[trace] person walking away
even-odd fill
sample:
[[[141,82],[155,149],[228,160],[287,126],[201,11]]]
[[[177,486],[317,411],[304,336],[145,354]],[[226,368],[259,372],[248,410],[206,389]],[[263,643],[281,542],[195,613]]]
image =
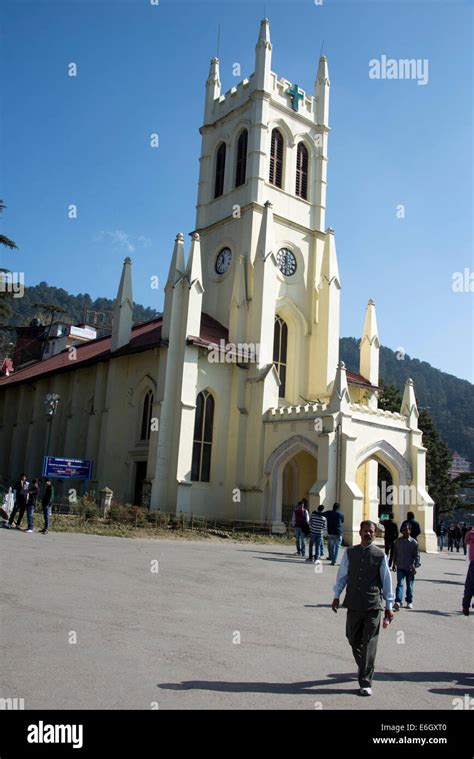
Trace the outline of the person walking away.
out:
[[[51,509],[54,497],[54,489],[52,485],[51,480],[48,478],[45,483],[42,499],[42,503],[44,522],[44,529],[40,531],[43,534],[47,534],[49,530],[49,521],[51,513]]]
[[[459,552],[460,547],[462,538],[462,532],[459,524],[457,523],[454,527],[453,535],[454,541],[454,545],[456,549],[456,552]]]
[[[444,540],[445,530],[442,524],[443,523],[439,523],[436,529],[436,533],[438,541],[438,548],[440,552],[443,550],[444,544]]]
[[[402,605],[403,601],[403,586],[405,580],[406,582],[406,608],[413,609],[413,597],[414,581],[416,570],[420,565],[419,546],[417,541],[411,537],[409,524],[405,524],[401,529],[401,536],[395,541],[394,550],[394,563],[397,573],[397,583],[395,597],[394,611],[398,611]]]
[[[384,535],[385,553],[388,558],[388,565],[391,569],[393,562],[393,549],[395,540],[398,538],[398,529],[397,525],[394,520],[394,514],[390,512],[388,520],[384,521]]]
[[[463,614],[469,617],[472,600],[474,593],[474,560],[469,561],[469,566],[466,578],[464,589],[464,593],[462,603]]]
[[[28,488],[29,484],[27,480],[27,473],[22,473],[19,480],[15,484],[13,489],[15,494],[15,504],[8,520],[8,526],[12,527],[16,513],[18,512],[18,517],[15,525],[16,529],[21,529],[20,525],[26,508],[28,495]]]
[[[324,515],[327,521],[328,545],[329,560],[333,566],[336,564],[340,545],[341,545],[343,532],[342,524],[344,523],[344,516],[340,511],[340,504],[335,502],[331,511],[325,511]]]
[[[37,498],[39,493],[39,487],[37,478],[33,480],[28,490],[27,507],[26,505],[28,525],[27,528],[27,533],[33,533],[34,516],[34,512]]]
[[[316,509],[311,513],[309,525],[310,529],[309,558],[307,559],[308,563],[313,561],[313,546],[314,548],[314,561],[316,561],[320,558],[323,558],[324,550],[324,532],[327,527],[327,521],[322,512],[324,511],[324,506],[320,505],[316,511]]]
[[[410,528],[410,535],[413,539],[417,540],[421,530],[419,523],[415,519],[415,514],[411,511],[407,513],[407,519],[402,522],[400,529],[406,524],[408,524]]]
[[[294,529],[295,539],[297,552],[296,553],[304,558],[306,545],[305,541],[306,535],[306,530],[308,530],[309,520],[309,512],[304,507],[304,503],[300,501],[296,510],[294,510],[292,518],[291,525]]]
[[[448,528],[448,551],[453,551],[454,545],[454,531],[455,527],[454,523],[451,523]]]
[[[390,572],[384,551],[375,545],[376,524],[365,519],[360,525],[361,543],[347,549],[341,561],[334,588],[334,597],[331,610],[338,612],[340,595],[347,585],[347,592],[342,606],[347,607],[346,635],[352,650],[358,669],[359,693],[363,696],[372,696],[372,686],[383,602],[385,600],[384,628],[388,627],[393,618],[392,606],[394,597]]]

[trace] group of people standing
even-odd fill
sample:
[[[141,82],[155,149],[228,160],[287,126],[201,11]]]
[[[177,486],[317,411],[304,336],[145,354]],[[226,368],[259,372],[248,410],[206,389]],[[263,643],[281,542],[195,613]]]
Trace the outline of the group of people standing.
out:
[[[7,498],[12,498],[14,502],[9,514],[4,507],[3,511],[8,515],[8,521],[5,526],[10,529],[14,528],[21,530],[21,524],[26,510],[27,518],[27,533],[33,533],[34,521],[34,513],[40,493],[40,484],[37,478],[33,479],[31,483],[28,481],[28,477],[26,473],[22,473],[19,479],[10,490]],[[51,509],[54,496],[54,490],[50,479],[46,479],[44,483],[41,499],[44,521],[44,527],[40,532],[44,534],[48,534]]]
[[[447,529],[440,523],[436,531],[438,542],[438,547],[441,552],[443,550],[445,543],[445,539],[447,539],[447,550],[453,552],[455,548],[458,554],[462,546],[464,555],[466,555],[466,550],[465,537],[469,530],[470,529],[466,523],[456,523],[452,522]]]
[[[342,543],[344,516],[340,511],[340,505],[335,502],[331,511],[325,511],[322,504],[310,514],[307,507],[305,498],[297,504],[292,516],[291,525],[294,530],[296,546],[296,554],[304,557],[306,552],[306,538],[309,537],[309,556],[305,561],[314,562],[324,558],[324,536],[327,532],[328,546],[328,559],[333,567],[337,562],[339,548]]]

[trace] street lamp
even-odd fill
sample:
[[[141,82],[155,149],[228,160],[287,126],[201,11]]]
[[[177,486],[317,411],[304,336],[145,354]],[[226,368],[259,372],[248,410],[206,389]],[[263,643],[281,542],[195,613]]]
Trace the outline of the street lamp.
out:
[[[46,451],[46,456],[50,455],[49,454],[51,436],[52,422],[53,418],[56,413],[58,405],[60,400],[60,396],[54,392],[47,394],[44,402],[45,404],[45,410],[46,416],[49,420],[50,427],[49,425],[48,439]]]

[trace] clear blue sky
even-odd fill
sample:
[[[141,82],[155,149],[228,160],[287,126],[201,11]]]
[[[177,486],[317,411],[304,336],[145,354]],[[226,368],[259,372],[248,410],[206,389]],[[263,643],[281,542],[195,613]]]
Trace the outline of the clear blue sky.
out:
[[[217,26],[221,24],[221,78],[224,92],[239,81],[231,75],[234,62],[241,63],[242,78],[254,71],[254,50],[264,2],[214,2],[163,0],[155,7],[147,0],[62,0],[58,2],[6,0],[2,13],[2,43],[1,196],[9,206],[3,215],[3,232],[18,242],[20,252],[2,255],[1,265],[24,272],[27,285],[45,281],[73,292],[114,298],[125,254],[133,258],[134,300],[161,310],[164,291],[150,289],[150,276],[157,275],[163,285],[175,236],[179,230],[187,234],[194,228],[204,88],[210,59],[216,52]],[[473,292],[452,292],[452,273],[474,268],[472,217],[472,4],[465,2],[382,0],[371,2],[325,0],[320,7],[311,0],[266,0],[266,15],[270,18],[274,71],[312,93],[321,44],[328,58],[331,83],[328,210],[327,223],[335,228],[342,287],[341,335],[360,337],[367,298],[375,298],[382,344],[427,361],[440,369],[473,381]],[[373,80],[368,77],[369,59],[381,57],[428,59],[429,84],[422,86],[411,80]],[[78,219],[69,220],[66,212],[70,203],[78,204]],[[157,131],[161,147],[150,149],[149,135]],[[78,65],[77,79],[66,75],[70,61]],[[405,219],[396,218],[397,205],[405,205]]]

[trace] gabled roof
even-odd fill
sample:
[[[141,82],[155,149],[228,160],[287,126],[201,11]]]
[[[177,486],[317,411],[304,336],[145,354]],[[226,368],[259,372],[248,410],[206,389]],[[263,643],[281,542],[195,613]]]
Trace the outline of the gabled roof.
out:
[[[76,358],[72,360],[68,349],[42,361],[38,361],[14,372],[10,376],[0,378],[0,388],[5,386],[33,380],[91,365],[100,361],[110,360],[111,356],[111,335],[96,339],[80,345],[76,346]],[[113,357],[126,355],[151,349],[161,344],[161,334],[162,318],[160,318],[132,327],[132,336],[130,342],[114,353]]]
[[[346,375],[348,384],[354,385],[367,388],[373,391],[381,389],[379,387],[371,384],[370,381],[363,377],[362,375],[348,371],[346,371]]]
[[[65,350],[43,361],[37,361],[12,373],[8,376],[0,377],[0,388],[11,385],[17,384],[92,365],[97,362],[110,360],[110,358],[128,355],[152,349],[164,344],[161,337],[162,317],[132,327],[132,336],[130,342],[111,355],[111,335],[93,340],[76,347],[76,359],[70,360],[70,350]],[[200,336],[187,336],[188,341],[199,346],[219,345],[221,340],[227,343],[229,335],[227,328],[206,313],[201,313]],[[361,375],[346,371],[347,383],[374,390],[379,389]]]

